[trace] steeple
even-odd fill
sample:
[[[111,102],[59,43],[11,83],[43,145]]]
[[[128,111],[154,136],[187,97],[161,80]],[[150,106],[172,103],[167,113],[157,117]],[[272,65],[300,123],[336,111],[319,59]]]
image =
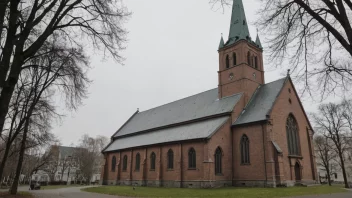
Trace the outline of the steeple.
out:
[[[247,103],[256,90],[258,86],[265,84],[263,59],[261,43],[258,34],[256,40],[257,41],[252,40],[249,33],[248,24],[246,17],[242,0],[233,0],[233,4],[230,29],[228,41],[224,43],[221,37],[219,48],[218,50],[219,56],[218,84],[219,98],[223,98],[238,93],[243,93],[245,103]]]
[[[221,33],[221,38],[219,46],[218,50],[219,48],[220,50],[223,46],[224,48],[224,42],[222,34]]]
[[[255,42],[257,46],[261,49],[262,49],[261,41],[260,40],[258,33],[257,34],[256,41]]]
[[[248,23],[246,18],[243,4],[242,0],[233,0],[233,4],[231,22],[229,35],[229,39],[226,44],[227,45],[233,44],[235,42],[239,40],[243,39],[247,40],[250,36],[248,28]]]

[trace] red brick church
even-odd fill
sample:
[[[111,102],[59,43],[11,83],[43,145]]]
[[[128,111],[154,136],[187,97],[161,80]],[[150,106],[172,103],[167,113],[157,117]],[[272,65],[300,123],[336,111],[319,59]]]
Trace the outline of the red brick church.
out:
[[[137,111],[113,134],[111,143],[104,149],[105,162],[102,172],[102,183],[106,185],[131,185],[177,187],[201,187],[205,188],[219,186],[269,186],[274,187],[280,185],[292,186],[296,183],[315,183],[317,175],[312,139],[313,131],[298,95],[289,75],[270,83],[265,83],[262,47],[258,35],[255,41],[250,37],[244,10],[242,0],[234,0],[229,37],[226,43],[222,37],[218,51],[219,55],[218,87],[201,93],[142,112]]]

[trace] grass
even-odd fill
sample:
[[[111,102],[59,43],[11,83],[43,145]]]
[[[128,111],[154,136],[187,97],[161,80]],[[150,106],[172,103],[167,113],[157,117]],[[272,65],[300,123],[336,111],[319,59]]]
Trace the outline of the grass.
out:
[[[340,186],[331,186],[333,187],[325,186],[303,187],[275,188],[229,188],[207,189],[200,189],[178,188],[161,188],[141,187],[137,187],[134,191],[131,186],[104,186],[102,187],[94,187],[83,189],[83,191],[104,194],[124,196],[135,197],[168,197],[172,198],[185,197],[218,197],[218,198],[222,197],[226,198],[230,197],[243,198],[269,198],[294,196],[307,195],[313,195],[326,194],[348,192]]]
[[[11,195],[7,192],[0,192],[0,197],[3,198],[33,198],[33,195],[28,192],[18,192],[17,195]]]
[[[78,187],[82,185],[49,185],[47,186],[41,186],[41,190],[45,190],[58,189],[65,188]]]

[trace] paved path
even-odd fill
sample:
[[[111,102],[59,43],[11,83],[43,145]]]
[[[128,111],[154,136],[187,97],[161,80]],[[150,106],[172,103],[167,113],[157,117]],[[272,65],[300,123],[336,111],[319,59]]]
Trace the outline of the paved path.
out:
[[[126,198],[124,197],[99,194],[84,192],[81,191],[82,188],[87,188],[85,187],[75,187],[71,188],[67,188],[48,190],[30,191],[35,197],[36,198]]]
[[[292,198],[351,198],[352,196],[352,192],[348,192],[350,193],[339,193],[335,194],[321,195],[315,195],[305,196],[293,197],[289,197]]]

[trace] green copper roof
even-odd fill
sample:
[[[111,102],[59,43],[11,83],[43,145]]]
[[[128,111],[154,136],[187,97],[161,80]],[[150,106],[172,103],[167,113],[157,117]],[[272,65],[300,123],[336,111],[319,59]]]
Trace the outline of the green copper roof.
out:
[[[222,49],[220,48],[224,47],[224,43],[223,36],[221,36],[220,45],[219,43],[219,48],[217,49]]]
[[[256,41],[255,42],[258,47],[262,49],[262,47],[260,39],[258,34],[257,33]]]
[[[246,18],[243,4],[242,0],[233,0],[233,4],[231,22],[229,35],[229,39],[226,43],[226,45],[229,45],[234,43],[238,40],[244,39],[246,40],[251,37],[250,36],[248,28],[248,24]]]

